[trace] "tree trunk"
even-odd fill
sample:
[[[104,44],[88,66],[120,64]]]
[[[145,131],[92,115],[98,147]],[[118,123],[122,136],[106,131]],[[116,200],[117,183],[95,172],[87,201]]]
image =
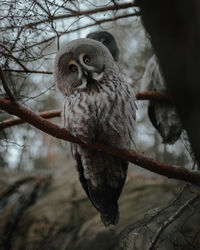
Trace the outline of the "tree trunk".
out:
[[[137,0],[136,3],[140,7],[144,26],[149,35],[156,54],[158,58],[167,84],[176,106],[184,127],[188,133],[196,158],[200,164],[200,82],[200,76],[199,72],[200,68],[199,64],[200,60],[200,0],[175,0],[177,1],[171,0],[162,1],[156,0]]]

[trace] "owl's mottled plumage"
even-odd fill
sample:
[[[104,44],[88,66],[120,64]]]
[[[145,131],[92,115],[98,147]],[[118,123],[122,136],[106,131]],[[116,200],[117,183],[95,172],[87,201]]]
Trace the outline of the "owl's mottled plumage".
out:
[[[175,106],[171,103],[163,101],[149,101],[148,112],[149,118],[152,124],[160,134],[163,140],[163,143],[174,144],[180,138],[185,148],[195,162],[195,159],[189,140],[187,133],[183,128],[177,112]],[[147,91],[154,90],[162,93],[166,93],[167,89],[165,81],[160,70],[160,68],[155,55],[153,55],[149,60],[146,65],[145,72],[142,79],[142,91]]]
[[[75,136],[87,141],[96,142],[121,148],[130,149],[134,136],[136,109],[136,100],[133,90],[122,78],[119,73],[113,58],[107,48],[99,42],[91,39],[86,38],[71,41],[64,46],[57,55],[55,63],[55,72],[54,74],[57,85],[64,97],[63,118],[65,127]],[[118,221],[118,200],[126,178],[128,162],[101,152],[93,150],[77,145],[72,145],[72,151],[77,163],[77,169],[79,173],[79,178],[84,189],[92,203],[100,213],[103,223],[107,226],[111,224],[115,225]]]
[[[182,130],[182,126],[174,105],[166,101],[149,101],[148,112],[149,117],[152,124],[158,131],[162,138],[164,143],[174,144],[176,141],[180,137]],[[147,91],[154,90],[162,93],[166,93],[167,89],[165,83],[165,81],[160,71],[159,65],[154,54],[147,63],[142,81],[142,91]]]

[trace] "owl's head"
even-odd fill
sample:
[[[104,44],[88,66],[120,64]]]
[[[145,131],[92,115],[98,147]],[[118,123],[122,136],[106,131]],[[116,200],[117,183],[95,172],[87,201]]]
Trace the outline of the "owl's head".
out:
[[[88,34],[87,37],[98,41],[102,43],[108,48],[114,59],[117,62],[119,58],[119,49],[117,45],[117,43],[113,35],[110,33],[106,31],[96,31],[98,32],[93,32]]]
[[[58,87],[61,92],[65,95],[70,95],[74,89],[85,89],[90,86],[97,84],[103,79],[105,73],[111,70],[112,71],[116,66],[112,57],[109,51],[104,45],[97,41],[90,39],[85,38],[83,39],[77,39],[70,42],[65,45],[59,52],[56,57],[55,63],[55,67],[54,76]]]

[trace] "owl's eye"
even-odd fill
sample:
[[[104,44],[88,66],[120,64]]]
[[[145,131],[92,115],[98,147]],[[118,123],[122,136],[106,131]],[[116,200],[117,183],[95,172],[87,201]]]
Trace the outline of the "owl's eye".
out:
[[[77,72],[78,70],[77,66],[73,64],[71,64],[70,66],[69,64],[69,69],[73,72]]]
[[[90,57],[86,55],[83,57],[83,61],[85,64],[89,64],[90,62]]]

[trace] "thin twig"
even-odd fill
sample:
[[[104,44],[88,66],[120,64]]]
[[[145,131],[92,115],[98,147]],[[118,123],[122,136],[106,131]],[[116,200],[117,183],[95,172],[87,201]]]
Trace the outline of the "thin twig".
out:
[[[168,226],[176,220],[185,210],[200,198],[200,194],[196,194],[184,204],[172,215],[165,221],[164,222],[159,228],[156,233],[148,249],[148,250],[152,250],[155,249],[155,246],[159,239],[162,233],[166,228]]]
[[[3,71],[1,67],[0,68],[0,79],[1,77],[3,87],[9,99],[13,102],[17,101],[15,99],[15,98],[9,88],[7,82]]]
[[[56,20],[64,19],[79,16],[84,16],[91,15],[97,13],[108,11],[112,11],[120,9],[126,9],[134,7],[136,7],[137,6],[133,3],[126,3],[122,4],[118,4],[116,7],[116,5],[106,6],[98,8],[88,10],[76,11],[73,12],[69,14],[53,16],[54,17],[49,17],[45,19],[30,23],[20,26],[10,26],[3,28],[7,30],[15,28],[29,28],[34,26],[35,27],[38,25],[45,23],[50,22],[53,20],[55,21]]]
[[[178,167],[165,163],[160,162],[153,159],[144,155],[133,150],[127,150],[100,144],[98,143],[87,142],[80,139],[76,137],[71,134],[64,128],[58,126],[52,123],[19,104],[20,103],[13,103],[3,97],[0,101],[0,109],[1,109],[12,115],[16,115],[33,126],[46,133],[56,138],[60,139],[74,143],[96,150],[103,152],[122,159],[133,163],[143,168],[167,177],[185,181],[198,186],[200,185],[200,174],[196,171],[192,171],[185,168]]]
[[[2,122],[0,122],[0,130],[2,130],[9,127],[16,125],[23,124],[25,121],[20,118],[14,118],[16,119],[11,119],[5,120]],[[38,113],[38,115],[46,119],[54,118],[55,117],[59,117],[61,114],[61,110],[59,109],[55,110],[45,111]]]
[[[10,57],[11,58],[25,70],[23,71],[29,72],[29,69],[20,62],[19,59],[18,59],[11,54],[12,53],[8,54],[3,52],[0,53],[7,58]]]
[[[111,22],[115,21],[119,19],[127,18],[139,15],[135,13],[127,13],[129,14],[124,14],[109,18],[101,19],[96,21],[96,22],[84,25],[77,28],[76,28],[69,30],[69,28],[67,28],[67,30],[58,33],[60,38],[63,35],[70,34],[68,33],[76,32],[83,29],[91,27],[102,24],[107,22]],[[26,48],[27,50],[36,46],[42,45],[42,44],[50,42],[57,38],[57,35],[56,35],[41,41],[37,43],[31,45]],[[18,49],[13,52],[18,52],[22,50],[20,49]]]
[[[17,59],[14,55],[13,57],[12,51],[9,50],[4,44],[0,44],[0,47],[4,48],[8,53],[8,54],[4,52],[0,52],[0,53],[6,57],[10,57],[17,63],[26,71],[30,71],[26,68],[27,67],[23,65],[19,60],[20,59]]]

